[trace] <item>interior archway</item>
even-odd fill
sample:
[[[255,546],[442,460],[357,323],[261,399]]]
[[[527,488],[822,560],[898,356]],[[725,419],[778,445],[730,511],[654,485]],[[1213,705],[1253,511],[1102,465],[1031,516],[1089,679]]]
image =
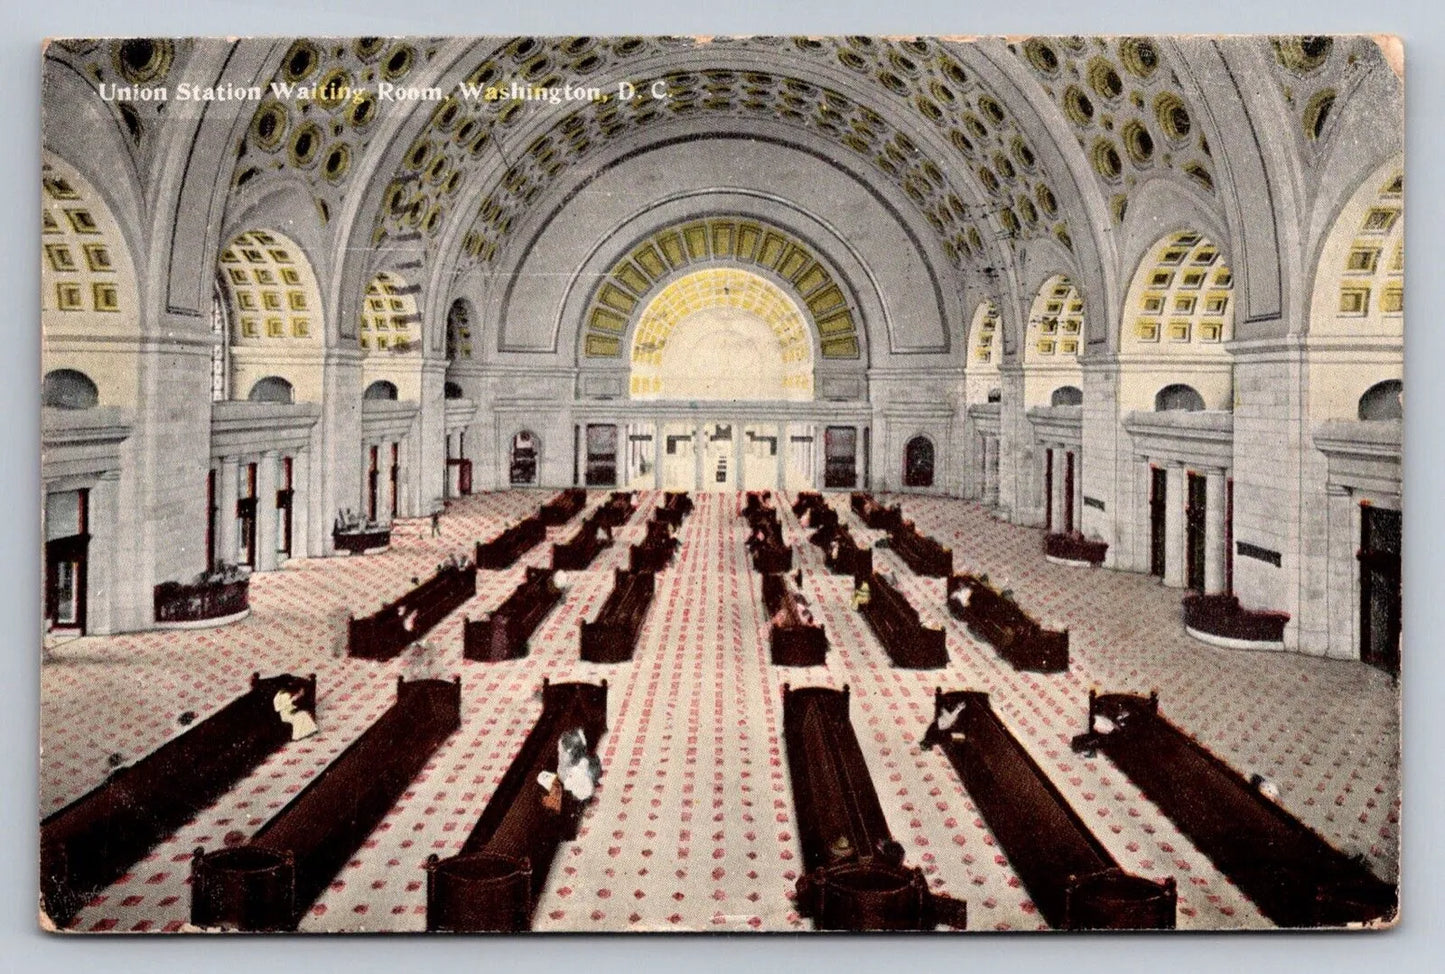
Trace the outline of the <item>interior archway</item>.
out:
[[[631,390],[634,399],[725,400],[811,400],[813,392],[813,346],[802,310],[781,288],[761,276],[735,268],[709,268],[681,277],[664,288],[644,309],[633,335]]]
[[[238,234],[221,252],[218,288],[224,303],[224,320],[229,336],[229,382],[222,383],[235,397],[269,376],[281,377],[293,386],[297,401],[320,401],[322,393],[320,350],[324,341],[321,292],[311,263],[296,242],[273,230],[253,229]]]

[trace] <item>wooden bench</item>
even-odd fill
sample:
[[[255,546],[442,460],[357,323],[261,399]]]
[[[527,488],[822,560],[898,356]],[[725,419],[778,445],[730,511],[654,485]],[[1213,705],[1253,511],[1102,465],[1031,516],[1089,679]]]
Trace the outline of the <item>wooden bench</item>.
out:
[[[946,587],[948,611],[963,623],[973,635],[991,645],[1003,659],[1016,669],[1045,673],[1066,671],[1069,666],[1069,631],[1046,630],[1015,603],[974,575],[949,576]],[[961,591],[967,592],[967,606],[962,608],[954,595]]]
[[[348,619],[348,655],[355,658],[375,660],[390,660],[423,636],[451,612],[475,595],[477,568],[473,564],[464,567],[444,566],[432,577],[370,616]]]
[[[559,771],[559,739],[567,732],[580,729],[592,754],[607,729],[607,684],[549,683],[544,679],[542,712],[459,853],[443,860],[433,853],[427,860],[427,930],[461,932],[516,932],[530,929],[532,915],[545,886],[559,843],[575,840],[586,803],[559,787],[552,800],[538,782],[540,773]]]
[[[872,548],[860,548],[846,524],[839,526],[834,537],[825,550],[825,567],[832,573],[852,576],[855,580],[869,577],[873,573]]]
[[[850,496],[850,503],[854,511],[870,529],[888,531],[892,531],[902,525],[902,507],[896,504],[891,507],[885,507],[877,502],[870,494],[862,492],[853,492]]]
[[[117,880],[152,848],[233,787],[271,754],[293,739],[295,731],[276,705],[278,694],[290,694],[293,709],[314,718],[316,694],[315,675],[303,678],[287,674],[263,679],[253,673],[250,690],[137,762],[114,770],[102,784],[41,821],[40,852],[41,893],[46,916],[58,927],[64,927],[93,896]]]
[[[952,550],[928,536],[919,533],[912,521],[905,521],[890,533],[890,546],[917,576],[948,578],[952,573]]]
[[[1177,893],[1173,876],[1157,883],[1125,872],[991,708],[988,694],[974,691],[935,692],[935,717],[920,745],[925,749],[940,745],[1045,920],[1055,929],[1174,929]]]
[[[887,583],[876,571],[866,581],[870,595],[868,601],[860,606],[860,610],[889,656],[894,666],[915,669],[938,668],[948,664],[945,632],[940,628],[932,628],[922,625],[917,611],[902,593]]]
[[[1159,715],[1157,695],[1096,694],[1090,691],[1087,732],[1073,739],[1073,750],[1091,756],[1100,751],[1268,918],[1281,927],[1310,927],[1386,923],[1397,913],[1397,887],[1375,877],[1361,859],[1340,852],[1195,740]]]
[[[564,543],[553,545],[551,559],[552,568],[560,570],[581,570],[587,568],[601,551],[612,545],[612,530],[601,515],[600,510],[584,520],[573,537]]]
[[[827,509],[828,507],[821,493],[814,491],[800,491],[791,509],[795,516],[800,517],[807,510]]]
[[[582,660],[592,662],[622,662],[632,658],[639,632],[651,603],[655,587],[655,574],[644,572],[630,572],[617,569],[613,589],[593,622],[581,621],[580,651]]]
[[[932,892],[921,870],[904,866],[904,850],[891,833],[849,717],[849,689],[796,688],[782,685],[784,737],[802,856],[802,874],[796,884],[796,909],[822,930],[931,930],[941,923],[964,928],[966,910],[964,902]]]
[[[432,680],[398,681],[396,703],[244,844],[208,852],[198,848],[191,862],[191,920],[198,926],[257,931],[291,931],[391,809],[436,750],[460,725],[461,686],[459,677],[453,681]]]
[[[491,541],[477,544],[474,559],[478,567],[490,569],[504,569],[510,567],[520,556],[545,539],[546,535],[545,525],[539,516],[533,515],[506,529]]]
[[[825,505],[812,508],[808,511],[808,523],[806,527],[815,529],[810,537],[810,542],[821,548],[826,548],[839,527],[841,522],[840,515],[832,508]]]
[[[671,522],[659,519],[661,507],[653,519],[647,523],[645,538],[641,544],[633,544],[629,551],[629,569],[634,572],[644,572],[655,573],[664,570],[670,563],[680,543],[672,535]]]
[[[582,488],[571,488],[563,491],[541,507],[538,515],[545,526],[559,526],[565,524],[586,506],[587,492]]]
[[[562,593],[555,584],[554,570],[527,566],[525,578],[500,606],[486,617],[478,620],[464,620],[463,656],[467,659],[493,662],[526,657],[528,650],[528,640],[541,622],[562,598]]]
[[[771,661],[774,665],[795,666],[823,666],[829,646],[824,627],[816,623],[805,622],[800,614],[786,575],[774,573],[762,575],[762,595],[764,606],[770,620],[770,643]],[[784,618],[781,622],[776,620],[781,611]]]
[[[636,509],[633,492],[626,492],[612,492],[607,502],[600,506],[595,516],[599,517],[600,522],[612,528],[617,528],[629,520]]]
[[[671,525],[674,529],[678,528],[685,517],[693,510],[694,504],[686,492],[667,492],[664,499],[664,503],[657,508],[654,514],[654,519]]]

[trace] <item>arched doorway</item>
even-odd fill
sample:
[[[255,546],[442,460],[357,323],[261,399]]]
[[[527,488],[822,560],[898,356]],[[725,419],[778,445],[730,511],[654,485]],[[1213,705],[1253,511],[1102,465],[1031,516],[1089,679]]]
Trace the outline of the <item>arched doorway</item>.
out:
[[[509,483],[514,486],[535,486],[538,482],[538,462],[539,454],[537,438],[529,431],[524,430],[516,433],[511,440],[509,474]]]
[[[934,480],[934,445],[928,437],[920,435],[909,440],[905,447],[904,470],[904,485],[908,487],[932,487]]]

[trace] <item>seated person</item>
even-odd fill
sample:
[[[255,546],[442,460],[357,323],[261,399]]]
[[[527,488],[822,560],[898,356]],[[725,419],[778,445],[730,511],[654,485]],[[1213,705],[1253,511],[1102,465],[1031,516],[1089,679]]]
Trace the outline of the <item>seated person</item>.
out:
[[[972,588],[965,585],[958,588],[950,597],[960,610],[966,609],[971,598],[972,592]]]
[[[871,593],[868,581],[863,581],[856,588],[852,598],[852,607],[856,610],[869,603],[871,597]]]

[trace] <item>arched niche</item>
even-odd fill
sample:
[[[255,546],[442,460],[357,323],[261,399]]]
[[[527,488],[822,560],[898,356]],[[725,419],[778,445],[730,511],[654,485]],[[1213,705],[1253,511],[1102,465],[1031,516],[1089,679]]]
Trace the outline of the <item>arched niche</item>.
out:
[[[1071,385],[1065,385],[1054,389],[1050,396],[1050,406],[1056,407],[1061,406],[1081,406],[1083,402],[1083,392],[1079,387]]]
[[[803,310],[785,291],[764,277],[737,268],[717,267],[696,271],[675,280],[659,291],[642,312],[632,333],[630,395],[636,399],[699,400],[774,400],[803,401],[813,398],[813,346]]]
[[[43,367],[52,372],[67,369],[95,378],[98,399],[109,405],[134,408],[138,392],[135,383],[137,368],[135,349],[115,344],[103,348],[95,339],[137,338],[141,331],[140,292],[132,258],[125,237],[101,194],[73,167],[53,153],[45,152],[42,159],[41,228],[41,314]]]
[[[1205,407],[1205,401],[1202,395],[1190,385],[1182,383],[1175,383],[1159,388],[1154,397],[1154,412],[1171,412],[1184,411],[1189,412],[1202,411]]]
[[[1354,419],[1364,391],[1382,381],[1401,378],[1403,369],[1404,232],[1403,163],[1397,158],[1366,176],[1336,219],[1323,247],[1316,271],[1307,342],[1311,350],[1309,415],[1315,420]],[[1345,361],[1330,351],[1338,345],[1353,350]]]
[[[1119,337],[1119,407],[1121,412],[1154,410],[1156,393],[1162,387],[1183,381],[1202,397],[1204,410],[1233,410],[1233,362],[1225,344],[1232,339],[1235,308],[1233,273],[1222,251],[1208,236],[1189,229],[1165,234],[1146,252],[1134,274],[1126,296]]]
[[[509,483],[513,486],[535,486],[538,482],[541,452],[540,440],[530,430],[520,430],[513,435],[509,444]]]
[[[63,368],[50,371],[44,377],[42,384],[42,405],[46,407],[70,410],[82,410],[94,408],[99,404],[99,390],[95,383],[84,373],[74,369]]]
[[[1391,379],[1380,382],[1372,386],[1360,397],[1357,407],[1357,418],[1362,421],[1397,421],[1403,419],[1403,382]]]
[[[367,385],[363,393],[363,399],[371,401],[394,401],[398,399],[398,389],[395,383],[385,380],[375,380]]]
[[[292,239],[272,229],[252,229],[239,233],[221,250],[215,295],[223,306],[213,312],[213,330],[220,321],[228,339],[229,361],[212,365],[227,376],[223,384],[234,395],[250,390],[267,377],[281,378],[291,385],[295,401],[318,402],[322,399],[322,364],[325,335],[320,288],[309,258]]]
[[[358,319],[357,342],[362,352],[362,379],[366,389],[381,383],[380,389],[389,388],[395,395],[388,397],[411,401],[421,401],[421,369],[424,357],[423,319],[418,304],[419,288],[394,271],[381,271],[368,282]]]
[[[294,402],[294,389],[291,383],[285,379],[277,376],[268,376],[257,381],[251,388],[247,396],[248,401],[285,404],[290,404]]]
[[[1025,407],[1049,405],[1052,390],[1063,384],[1082,386],[1082,372],[1078,359],[1084,340],[1084,299],[1073,282],[1067,275],[1055,274],[1043,282],[1031,305],[1022,348]]]

